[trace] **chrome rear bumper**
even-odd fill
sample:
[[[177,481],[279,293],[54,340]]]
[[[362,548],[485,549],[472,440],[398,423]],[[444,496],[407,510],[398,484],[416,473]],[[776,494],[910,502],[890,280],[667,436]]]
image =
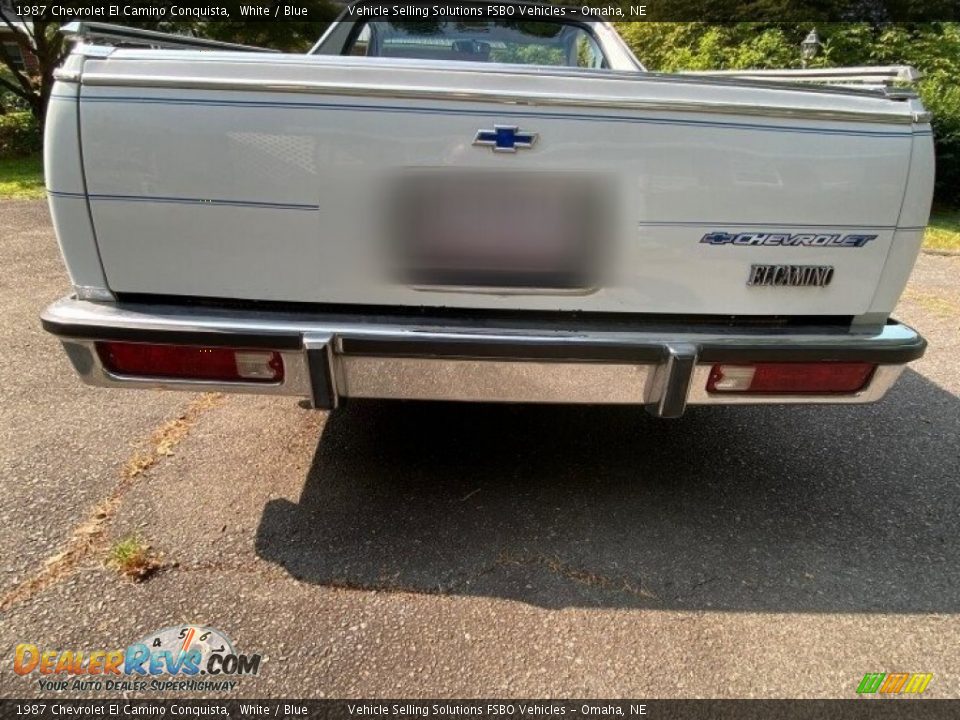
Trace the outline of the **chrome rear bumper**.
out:
[[[906,363],[923,355],[926,343],[913,329],[892,321],[878,331],[859,333],[832,328],[775,329],[684,326],[632,329],[553,330],[548,323],[531,324],[464,321],[440,323],[419,318],[337,313],[285,313],[168,305],[106,304],[65,298],[48,307],[42,317],[44,328],[59,337],[75,369],[86,382],[96,386],[221,391],[298,396],[311,400],[316,407],[335,407],[341,397],[521,402],[551,402],[641,404],[658,417],[678,417],[688,404],[861,403],[879,400],[893,384]],[[273,349],[281,354],[285,371],[283,381],[275,384],[173,380],[115,375],[104,367],[93,344],[99,340]],[[873,362],[878,365],[868,385],[857,393],[817,395],[745,395],[709,393],[706,388],[711,365],[717,363],[834,360]]]

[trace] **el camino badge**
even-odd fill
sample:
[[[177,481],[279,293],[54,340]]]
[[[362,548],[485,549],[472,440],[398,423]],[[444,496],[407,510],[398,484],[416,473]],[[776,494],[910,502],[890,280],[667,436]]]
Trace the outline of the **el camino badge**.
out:
[[[490,146],[495,153],[514,153],[519,149],[531,149],[538,139],[538,134],[520,130],[518,126],[495,125],[493,130],[479,129],[476,134],[472,145],[479,146]]]
[[[831,283],[834,273],[834,266],[814,265],[782,265],[752,264],[747,281],[747,286],[794,287],[825,287]]]

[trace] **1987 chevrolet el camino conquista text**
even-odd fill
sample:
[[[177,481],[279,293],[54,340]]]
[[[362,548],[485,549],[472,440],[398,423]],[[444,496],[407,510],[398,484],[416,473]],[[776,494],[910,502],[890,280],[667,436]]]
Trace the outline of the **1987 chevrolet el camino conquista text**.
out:
[[[46,127],[46,174],[53,220],[75,291],[43,312],[44,327],[59,337],[73,366],[85,382],[105,387],[203,389],[304,397],[320,408],[334,408],[345,398],[640,404],[659,417],[679,416],[688,404],[855,403],[879,399],[926,346],[917,332],[889,318],[919,251],[930,208],[934,174],[930,117],[909,85],[917,73],[908,67],[660,74],[646,71],[609,24],[581,16],[426,23],[382,19],[363,1],[349,8],[304,56],[81,21],[68,28],[77,43],[57,76]]]

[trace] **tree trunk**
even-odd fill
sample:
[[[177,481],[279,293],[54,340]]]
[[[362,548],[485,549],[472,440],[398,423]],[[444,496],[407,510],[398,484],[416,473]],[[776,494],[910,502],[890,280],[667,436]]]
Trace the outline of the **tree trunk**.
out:
[[[62,60],[63,42],[63,37],[56,26],[50,27],[51,23],[39,21],[33,21],[35,46],[39,67],[39,77],[35,89],[35,101],[31,102],[31,110],[42,129],[44,123],[47,107],[54,82],[53,72]]]

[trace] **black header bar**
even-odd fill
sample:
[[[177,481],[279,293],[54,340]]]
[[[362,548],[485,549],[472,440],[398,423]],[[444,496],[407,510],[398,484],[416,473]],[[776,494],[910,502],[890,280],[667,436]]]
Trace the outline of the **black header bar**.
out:
[[[588,19],[621,22],[667,21],[726,22],[924,22],[960,20],[960,1],[956,0],[744,0],[636,0],[632,2],[595,0],[582,3],[559,3],[459,1],[399,0],[395,2],[374,0],[347,5],[326,0],[136,0],[125,2],[106,0],[55,0],[51,2],[12,0],[13,11],[23,20],[38,19],[65,23],[80,20],[117,23],[212,22],[238,22],[329,21],[339,13],[346,19],[377,19],[401,22],[408,21],[531,21]]]

